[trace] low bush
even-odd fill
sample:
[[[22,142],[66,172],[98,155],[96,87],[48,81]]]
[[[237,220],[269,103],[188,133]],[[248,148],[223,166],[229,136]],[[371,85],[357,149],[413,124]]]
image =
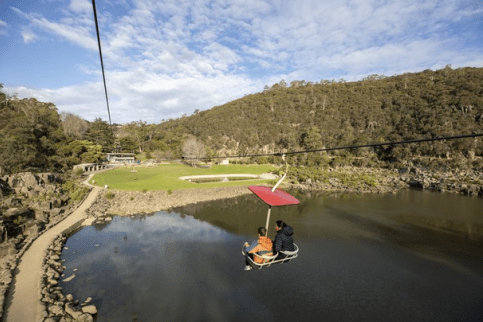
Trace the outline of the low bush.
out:
[[[70,196],[72,200],[77,201],[81,201],[89,191],[89,189],[85,187],[80,187],[74,191]]]
[[[84,187],[79,185],[74,181],[67,181],[61,186],[64,191],[69,193],[70,200],[71,199],[75,201],[81,201],[88,192],[90,190],[86,187]]]

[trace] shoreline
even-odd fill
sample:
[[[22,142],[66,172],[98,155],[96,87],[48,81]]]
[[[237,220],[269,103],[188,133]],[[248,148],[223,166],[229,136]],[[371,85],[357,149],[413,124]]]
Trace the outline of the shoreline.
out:
[[[106,189],[88,184],[89,176],[83,183],[92,189],[78,208],[51,227],[41,232],[24,247],[18,251],[14,265],[10,265],[9,269],[12,273],[12,282],[8,289],[3,305],[3,321],[18,321],[16,313],[22,315],[28,311],[35,312],[35,321],[47,321],[50,311],[49,305],[42,301],[43,292],[48,285],[42,276],[49,268],[46,264],[50,259],[49,250],[56,241],[61,238],[68,238],[69,234],[83,225],[91,225],[96,222],[101,223],[108,217],[115,215],[123,216],[150,213],[201,202],[231,198],[252,193],[247,186],[237,186],[210,188],[199,188],[175,190],[171,192],[163,190],[143,192]],[[409,180],[392,179],[372,189],[351,189],[340,184],[322,185],[318,183],[305,182],[304,184],[285,184],[283,188],[298,190],[302,192],[349,193],[359,194],[364,193],[395,193],[401,190],[408,189],[412,186]],[[16,283],[24,283],[22,275],[18,273],[25,269],[31,275],[39,280],[31,282],[27,288],[30,294],[26,295],[33,304],[17,298],[21,296]],[[26,255],[34,251],[41,260],[39,265],[27,265]],[[434,190],[435,192],[460,193],[456,189],[452,191],[444,190]],[[38,285],[34,295],[31,285]],[[59,257],[63,246],[63,242],[57,254]],[[25,310],[25,307],[31,305],[30,310]],[[16,308],[15,314],[13,309],[14,301]],[[54,290],[62,295],[60,289]],[[422,191],[431,189],[419,189]],[[107,192],[111,195],[106,197]],[[68,314],[65,310],[64,315]],[[40,244],[40,248],[36,244]]]
[[[110,190],[101,191],[94,204],[89,210],[90,216],[96,218],[112,215],[125,216],[167,210],[171,208],[195,204],[200,202],[231,198],[252,193],[246,186],[237,186],[233,187],[199,188],[175,190],[170,193],[163,190],[143,192],[138,191]],[[113,197],[110,199],[105,195],[109,193]]]
[[[18,251],[14,261],[9,264],[9,269],[12,273],[12,278],[5,295],[2,305],[2,321],[43,321],[48,315],[48,309],[43,305],[41,292],[44,287],[45,264],[49,259],[49,249],[55,240],[60,236],[69,234],[80,226],[84,222],[87,211],[93,204],[101,188],[97,187],[93,187],[87,183],[90,177],[83,183],[92,188],[76,209],[31,239],[23,248]]]

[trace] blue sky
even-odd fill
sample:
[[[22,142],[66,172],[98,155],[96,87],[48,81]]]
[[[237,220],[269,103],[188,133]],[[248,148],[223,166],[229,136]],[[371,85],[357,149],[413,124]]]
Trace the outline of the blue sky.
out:
[[[442,68],[450,63],[453,68],[466,66],[483,67],[483,1],[444,1],[298,0],[96,0],[112,122],[120,124],[140,120],[157,124],[163,119],[179,117],[184,114],[191,115],[195,109],[204,110],[258,91],[283,79],[289,84],[294,80],[318,82],[325,79],[357,80],[371,74],[390,75]],[[54,103],[60,111],[71,112],[91,121],[98,117],[108,120],[91,1],[87,0],[0,0],[0,81],[4,86],[3,92]]]

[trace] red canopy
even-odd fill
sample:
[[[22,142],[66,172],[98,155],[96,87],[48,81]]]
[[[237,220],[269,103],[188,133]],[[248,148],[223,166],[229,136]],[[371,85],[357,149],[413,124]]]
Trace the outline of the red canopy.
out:
[[[273,188],[262,186],[249,186],[248,188],[267,204],[271,206],[277,206],[290,205],[299,204],[299,200],[294,197],[288,193],[280,189],[276,189],[273,193],[271,190]]]

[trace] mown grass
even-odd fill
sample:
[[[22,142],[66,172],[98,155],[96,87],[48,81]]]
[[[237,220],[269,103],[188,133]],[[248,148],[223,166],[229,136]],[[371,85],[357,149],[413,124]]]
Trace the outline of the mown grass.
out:
[[[197,175],[239,174],[260,174],[278,170],[278,168],[267,165],[214,165],[210,168],[195,168],[180,164],[164,164],[153,167],[144,167],[140,166],[132,168],[128,167],[122,167],[111,170],[95,175],[90,182],[95,181],[95,185],[101,186],[108,185],[109,188],[122,190],[137,191],[166,190],[173,190],[195,188],[206,188],[219,187],[240,186],[258,184],[266,184],[271,180],[254,180],[240,181],[218,182],[198,184],[178,179],[182,176]],[[131,170],[136,170],[136,172],[131,172]]]

